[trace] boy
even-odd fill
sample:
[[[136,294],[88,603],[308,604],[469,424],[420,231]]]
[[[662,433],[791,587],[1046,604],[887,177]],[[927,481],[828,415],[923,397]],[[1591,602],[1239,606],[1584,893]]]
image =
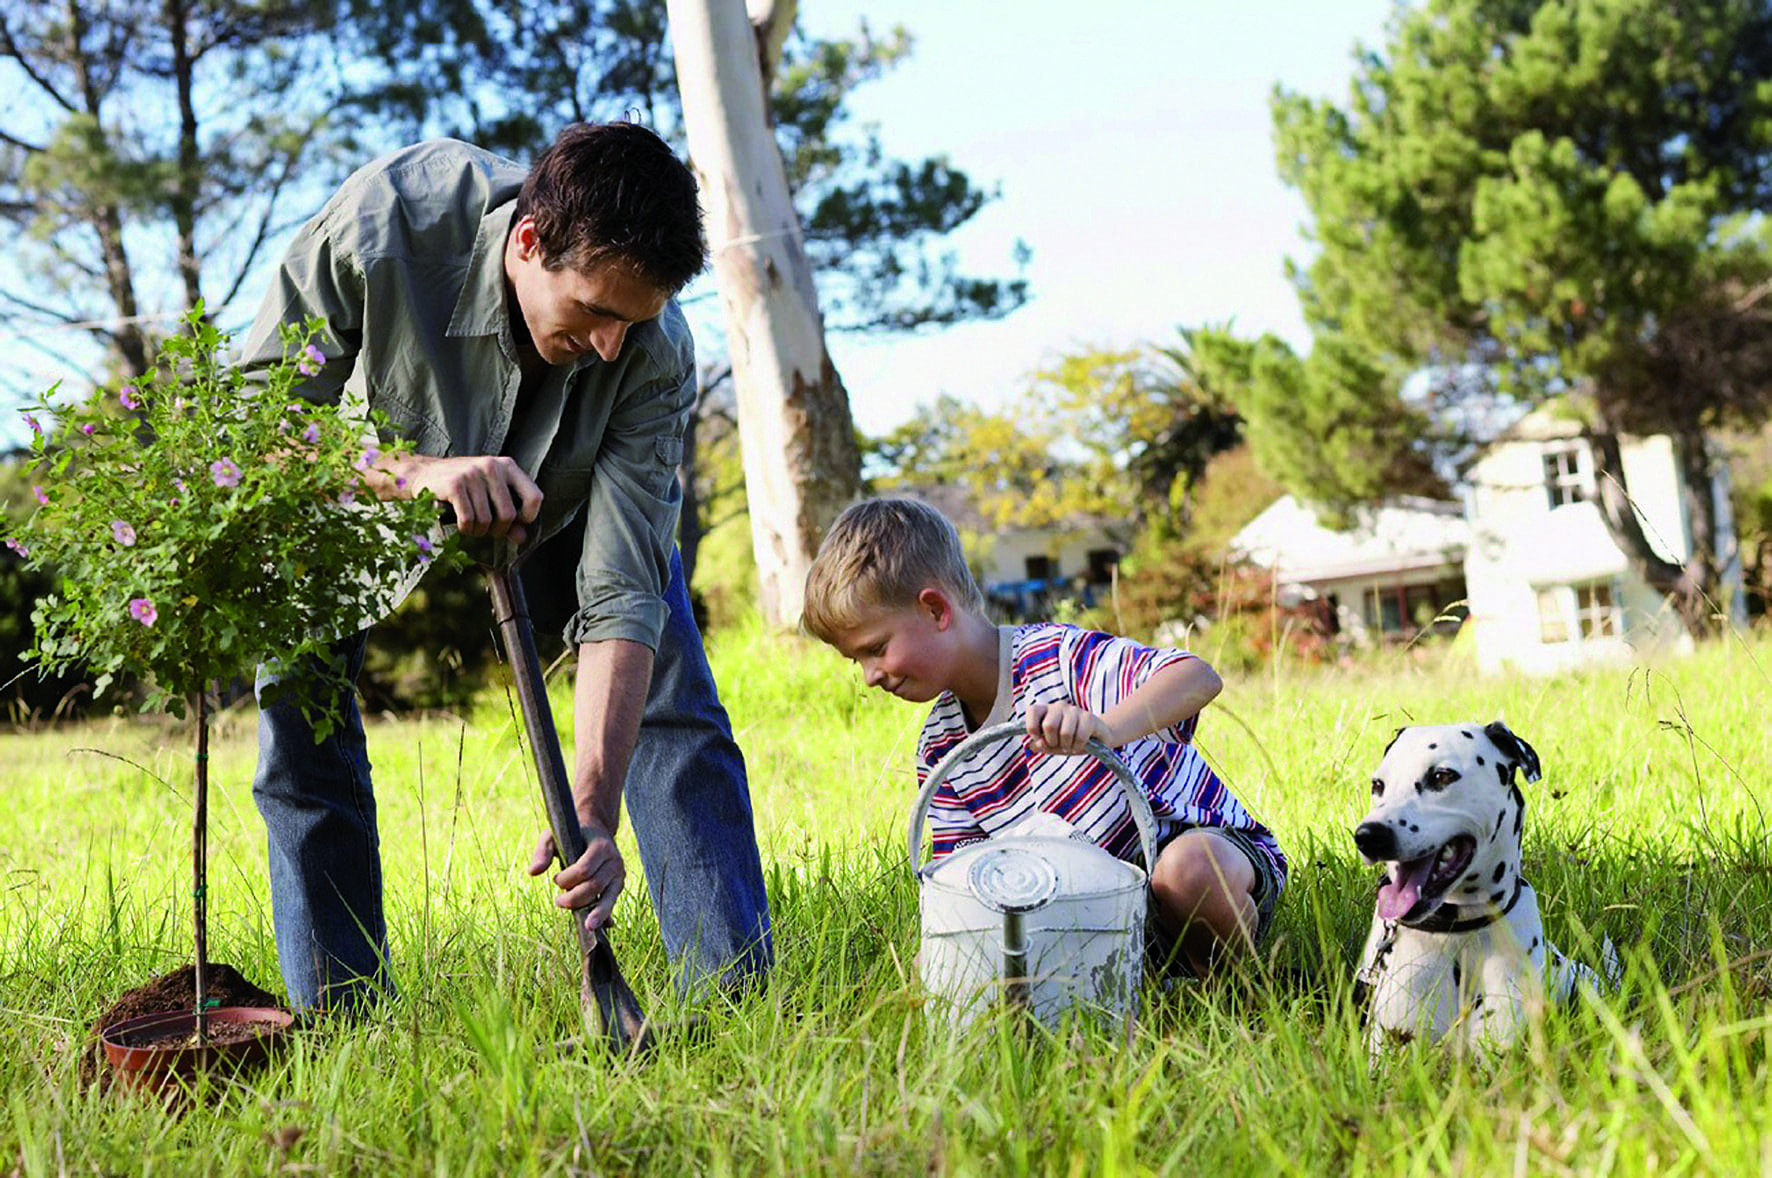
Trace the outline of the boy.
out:
[[[1111,635],[1051,623],[998,627],[989,620],[953,527],[935,508],[911,499],[880,499],[853,505],[832,525],[807,576],[804,611],[805,629],[861,666],[866,683],[913,702],[935,701],[918,743],[919,782],[959,742],[982,727],[1024,719],[1028,735],[1023,747],[1006,741],[973,755],[936,794],[930,812],[936,857],[1006,830],[1038,810],[1055,813],[1112,854],[1132,861],[1140,854],[1136,828],[1104,765],[1068,759],[1094,738],[1117,750],[1146,789],[1157,821],[1159,851],[1150,874],[1158,956],[1172,969],[1201,976],[1252,951],[1265,934],[1287,875],[1287,860],[1269,831],[1252,819],[1191,745],[1199,711],[1219,693],[1222,681],[1204,661],[1182,651],[1149,648]]]

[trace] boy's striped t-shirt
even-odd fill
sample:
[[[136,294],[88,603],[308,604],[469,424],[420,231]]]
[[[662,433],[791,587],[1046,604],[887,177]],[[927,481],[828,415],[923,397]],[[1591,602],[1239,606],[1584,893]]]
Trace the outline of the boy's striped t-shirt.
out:
[[[1035,754],[1021,741],[1006,739],[968,754],[933,796],[929,813],[935,856],[939,858],[965,844],[1002,833],[1039,810],[1065,819],[1091,840],[1118,857],[1130,859],[1139,851],[1137,829],[1111,772],[1094,757]],[[1011,721],[1023,722],[1031,704],[1069,702],[1100,715],[1164,667],[1195,657],[1180,650],[1148,647],[1117,636],[1060,624],[1042,623],[999,629],[1000,669],[996,704],[979,727]],[[1286,876],[1286,860],[1264,826],[1254,820],[1191,744],[1198,716],[1131,742],[1117,750],[1147,794],[1157,821],[1159,843],[1188,826],[1230,827],[1250,831],[1271,855],[1278,879]],[[954,693],[945,691],[936,701],[923,727],[918,753],[918,785],[949,751],[973,732]]]

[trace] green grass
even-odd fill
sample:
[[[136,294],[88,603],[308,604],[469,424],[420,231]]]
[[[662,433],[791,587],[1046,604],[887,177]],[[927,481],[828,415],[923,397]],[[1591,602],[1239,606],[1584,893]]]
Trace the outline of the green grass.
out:
[[[1292,853],[1295,870],[1262,965],[1249,980],[1148,990],[1131,1031],[1085,1023],[1037,1035],[1000,1022],[955,1039],[926,1011],[909,968],[916,941],[915,896],[899,847],[920,710],[860,689],[855,674],[818,647],[739,634],[715,645],[714,664],[749,762],[774,910],[779,964],[767,991],[713,1012],[711,1037],[669,1039],[649,1061],[618,1061],[567,1043],[580,1030],[567,928],[521,866],[544,820],[502,694],[469,715],[371,725],[399,1000],[375,1022],[303,1035],[279,1063],[187,1116],[81,1087],[75,1061],[89,1020],[120,991],[186,959],[188,740],[177,728],[123,720],[0,738],[5,823],[0,823],[0,1172],[433,1174],[714,1173],[1761,1173],[1772,1170],[1772,866],[1768,829],[1772,640],[1718,642],[1685,659],[1538,680],[1478,679],[1440,652],[1412,652],[1350,670],[1277,669],[1234,682],[1202,721],[1201,746]],[[1489,1063],[1416,1045],[1370,1067],[1351,999],[1351,967],[1371,911],[1372,872],[1355,858],[1347,833],[1364,809],[1366,777],[1396,725],[1502,716],[1541,752],[1546,779],[1528,789],[1527,865],[1556,943],[1589,959],[1602,932],[1623,950],[1629,976],[1614,1001],[1537,1017],[1514,1052]],[[251,710],[226,715],[214,762],[211,955],[278,989],[258,820],[248,790],[254,751]],[[632,898],[621,906],[615,944],[649,1011],[679,1015],[648,905]]]

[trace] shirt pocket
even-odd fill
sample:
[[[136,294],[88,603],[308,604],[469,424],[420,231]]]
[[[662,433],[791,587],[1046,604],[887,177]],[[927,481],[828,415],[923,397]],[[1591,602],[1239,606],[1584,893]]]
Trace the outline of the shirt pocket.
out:
[[[427,412],[393,397],[384,395],[374,399],[373,408],[384,416],[393,435],[411,442],[419,454],[436,457],[448,457],[453,449],[448,430]]]

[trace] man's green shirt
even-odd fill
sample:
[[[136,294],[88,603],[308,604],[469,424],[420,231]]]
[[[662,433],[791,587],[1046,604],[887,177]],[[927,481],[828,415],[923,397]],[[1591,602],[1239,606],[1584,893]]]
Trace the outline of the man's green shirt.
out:
[[[668,612],[663,600],[681,497],[676,478],[684,429],[696,391],[692,337],[674,300],[657,319],[632,326],[613,364],[588,353],[569,366],[548,367],[525,387],[507,307],[503,249],[526,168],[464,143],[442,139],[402,150],[356,172],[292,242],[247,339],[242,364],[250,369],[282,358],[281,325],[316,316],[326,323],[326,337],[316,341],[328,360],[301,390],[310,399],[375,408],[424,456],[510,455],[536,480],[544,495],[536,542],[569,526],[583,528],[577,606],[565,633],[569,644],[619,638],[656,646]]]

